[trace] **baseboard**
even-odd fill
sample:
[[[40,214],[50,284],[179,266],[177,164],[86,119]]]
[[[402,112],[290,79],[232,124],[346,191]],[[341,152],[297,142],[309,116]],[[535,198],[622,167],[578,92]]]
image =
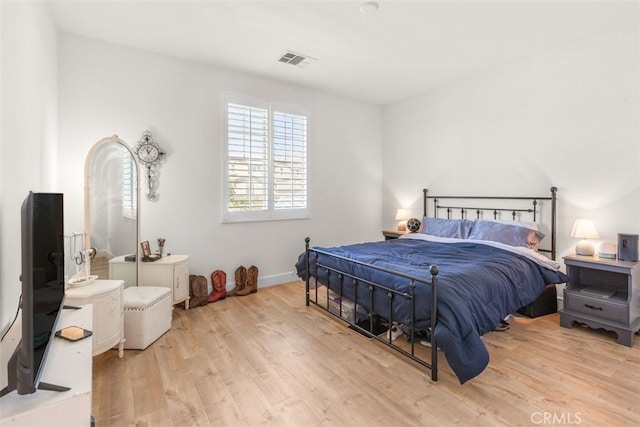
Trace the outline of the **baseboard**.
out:
[[[287,283],[294,281],[299,280],[299,277],[292,271],[290,272],[282,273],[273,275],[265,276],[259,276],[258,281],[258,288],[263,288],[276,285]],[[234,277],[230,277],[233,281],[227,281],[227,290],[233,289],[235,285]]]
[[[292,271],[290,272],[283,273],[267,276],[260,276],[258,282],[258,287],[260,288],[277,285],[294,281],[299,280],[299,277]]]

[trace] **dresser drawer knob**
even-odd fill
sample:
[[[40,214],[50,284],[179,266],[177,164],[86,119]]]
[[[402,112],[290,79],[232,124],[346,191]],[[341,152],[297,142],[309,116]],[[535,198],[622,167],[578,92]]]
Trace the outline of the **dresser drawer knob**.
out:
[[[597,307],[590,304],[584,304],[585,308],[586,307],[594,310],[603,311],[603,308],[601,307]]]

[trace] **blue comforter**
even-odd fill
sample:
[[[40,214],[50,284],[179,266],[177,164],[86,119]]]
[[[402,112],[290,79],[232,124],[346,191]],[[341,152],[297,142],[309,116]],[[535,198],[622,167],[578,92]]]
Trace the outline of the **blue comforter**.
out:
[[[437,291],[437,324],[433,333],[449,364],[462,384],[481,373],[488,365],[489,354],[480,336],[494,329],[503,318],[533,301],[544,289],[547,284],[564,283],[568,277],[561,272],[550,270],[525,257],[499,248],[472,242],[443,243],[409,239],[397,239],[388,241],[357,244],[332,248],[317,248],[327,252],[424,279],[430,279],[429,267],[434,264],[439,268]],[[336,274],[328,276],[326,270],[315,271],[315,260],[343,271],[394,289],[408,292],[410,281],[374,269],[352,264],[347,261],[312,252],[311,275],[320,282],[339,292]],[[410,302],[399,303],[394,299],[393,312],[389,312],[389,304],[384,292],[379,292],[379,296],[374,294],[373,311],[383,317],[406,325],[410,324]],[[430,285],[420,283],[415,290],[415,329],[427,329],[430,324]],[[365,285],[359,284],[357,289],[352,285],[342,284],[342,295],[371,310],[370,298]],[[299,258],[296,266],[299,277],[306,279],[308,271],[304,252]]]

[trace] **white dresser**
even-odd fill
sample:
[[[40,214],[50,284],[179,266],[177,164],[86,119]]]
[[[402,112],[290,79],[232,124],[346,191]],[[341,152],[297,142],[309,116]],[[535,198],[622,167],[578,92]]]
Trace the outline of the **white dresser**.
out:
[[[189,309],[189,255],[184,255],[170,254],[152,262],[140,262],[138,275],[139,279],[138,286],[157,286],[172,288],[172,304],[176,304],[184,301],[185,305],[185,309]]]
[[[124,280],[97,280],[85,286],[68,288],[65,293],[65,305],[82,306],[88,304],[93,304],[93,357],[117,346],[118,348],[118,357],[123,358],[124,342],[124,304],[123,300]]]

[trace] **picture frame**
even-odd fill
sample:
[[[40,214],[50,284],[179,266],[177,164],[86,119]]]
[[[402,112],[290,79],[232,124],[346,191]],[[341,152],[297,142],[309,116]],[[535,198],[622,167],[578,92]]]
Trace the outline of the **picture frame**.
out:
[[[150,246],[149,241],[144,241],[140,243],[142,251],[143,258],[149,258],[151,255],[151,250]]]
[[[629,261],[634,262],[638,261],[639,253],[639,234],[628,234],[618,233],[618,260],[623,261]]]

